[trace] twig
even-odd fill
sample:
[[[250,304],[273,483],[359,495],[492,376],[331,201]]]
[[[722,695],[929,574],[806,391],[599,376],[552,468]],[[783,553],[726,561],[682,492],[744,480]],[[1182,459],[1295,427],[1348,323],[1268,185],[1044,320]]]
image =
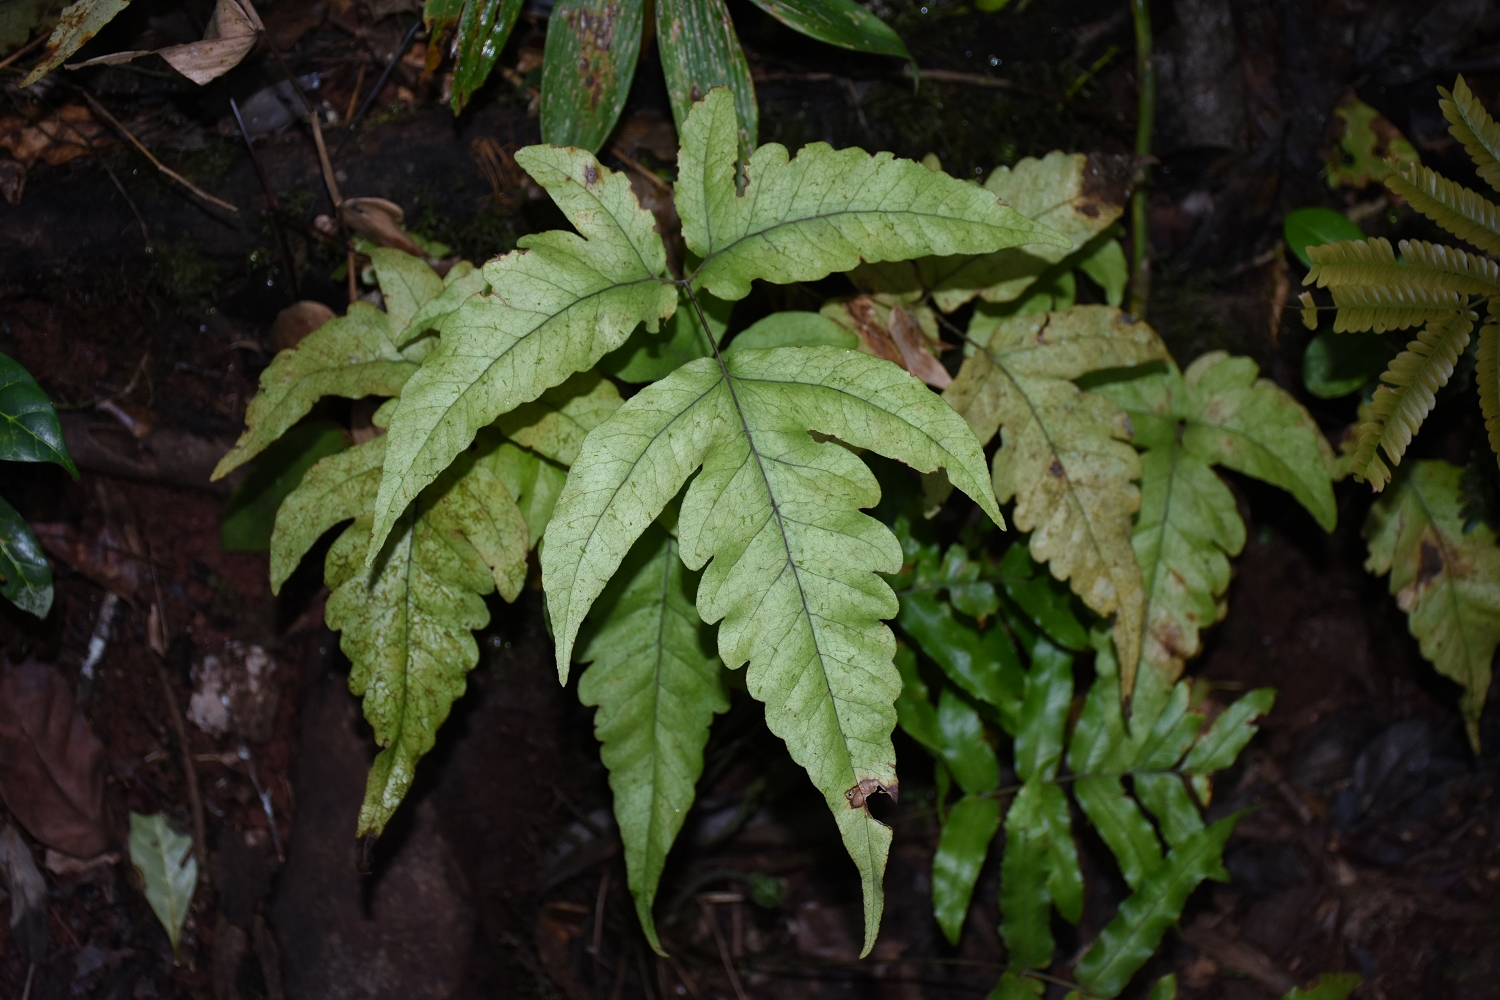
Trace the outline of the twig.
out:
[[[635,938],[630,938],[628,949],[617,964],[617,969],[610,995],[610,1000],[620,1000],[623,991],[623,987],[629,968],[630,963],[639,949],[639,944]]]
[[[956,83],[991,88],[1004,89],[1061,102],[1067,99],[1062,95],[1005,78],[965,72],[939,69],[920,69],[915,77],[909,64],[903,67],[903,77],[910,79],[925,79],[937,82]]]
[[[610,154],[619,160],[628,168],[637,173],[660,191],[671,194],[671,187],[658,176],[625,152],[622,144],[618,143],[610,147]]]
[[[36,962],[29,963],[21,1000],[28,1000],[31,990],[34,975],[36,968]]]
[[[105,651],[110,638],[111,624],[120,599],[114,591],[107,591],[100,608],[89,643],[87,655],[82,665],[78,687],[77,701],[81,709],[85,710],[90,700],[96,676],[95,670]]]
[[[1137,53],[1137,73],[1139,85],[1137,127],[1135,149],[1138,163],[1136,180],[1131,200],[1132,250],[1129,306],[1132,314],[1143,320],[1146,316],[1151,281],[1151,252],[1147,205],[1147,185],[1149,181],[1149,164],[1143,159],[1150,156],[1156,101],[1156,81],[1149,4],[1148,0],[1129,0],[1134,24]]]
[[[593,975],[593,991],[595,1000],[598,1000],[602,976],[602,958],[601,960],[604,915],[611,879],[611,870],[606,867],[601,876],[596,902],[592,932]]]
[[[699,902],[704,918],[709,922],[723,965],[736,995],[737,1000],[749,1000],[737,972],[734,967],[728,947],[718,922],[714,904],[700,896]]]
[[[696,986],[674,956],[668,955],[667,960],[679,980],[687,990],[693,1000],[703,1000]]]
[[[390,77],[395,67],[411,43],[422,22],[422,17],[417,17],[411,26],[375,84],[348,125],[348,131],[335,150],[335,155],[340,152]]]
[[[352,120],[364,81],[367,69],[367,63],[361,62],[358,67],[356,78],[344,116],[346,122]]]
[[[145,146],[87,91],[79,90],[94,111],[139,150],[159,171],[170,179],[182,185],[195,195],[202,199],[232,212],[238,213],[239,209],[234,205],[207,193],[158,160]]]
[[[248,746],[242,744],[238,749],[237,755],[245,764],[248,775],[256,792],[268,821],[274,849],[279,863],[284,863],[285,856],[269,791],[259,782]]]
[[[110,166],[102,161],[98,161],[133,213],[141,228],[143,238],[149,241],[149,230],[147,224],[137,206],[125,190],[122,184]]]
[[[276,239],[291,281],[294,296],[300,299],[300,281],[294,258],[290,250],[282,223],[279,202],[259,159],[244,123],[236,101],[231,97],[230,102],[232,111],[247,148],[252,165],[262,186]]]
[[[8,68],[19,59],[27,55],[42,45],[50,37],[49,33],[44,33],[0,61],[0,69]]]

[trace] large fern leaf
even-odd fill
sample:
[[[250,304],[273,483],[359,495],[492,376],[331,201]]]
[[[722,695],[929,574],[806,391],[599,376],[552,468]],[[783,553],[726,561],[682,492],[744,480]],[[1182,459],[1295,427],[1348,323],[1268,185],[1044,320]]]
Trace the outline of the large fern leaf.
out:
[[[694,277],[695,284],[728,301],[744,298],[756,277],[780,283],[818,280],[833,272],[851,270],[861,262],[903,260],[932,255],[987,253],[1004,247],[1032,244],[1070,245],[1067,238],[1007,207],[989,191],[882,152],[872,156],[858,149],[835,150],[823,143],[810,144],[790,160],[785,147],[772,143],[755,150],[744,170],[744,193],[737,192],[736,167],[739,125],[729,89],[715,88],[695,107],[683,127],[675,198],[687,247],[703,260]]]
[[[1463,146],[1475,163],[1479,177],[1493,188],[1500,190],[1500,127],[1472,93],[1464,78],[1459,75],[1451,92],[1443,88],[1438,88],[1442,98],[1440,106],[1450,125],[1450,132]]]
[[[1351,464],[1352,472],[1380,492],[1391,478],[1391,469],[1379,452],[1383,451],[1393,465],[1398,465],[1413,436],[1435,404],[1437,390],[1447,383],[1457,359],[1467,345],[1476,319],[1474,312],[1464,309],[1443,318],[1430,321],[1416,339],[1392,361],[1372,399],[1368,419],[1360,425],[1358,442]]]
[[[1478,193],[1444,177],[1429,167],[1411,164],[1403,166],[1386,177],[1385,182],[1392,192],[1406,200],[1412,207],[1453,235],[1491,254],[1500,253],[1500,208]]]
[[[1246,533],[1232,494],[1211,468],[1218,464],[1264,480],[1291,492],[1328,531],[1337,518],[1329,471],[1335,457],[1309,412],[1269,380],[1257,379],[1258,369],[1252,360],[1214,351],[1197,359],[1183,374],[1176,370],[1103,385],[1096,390],[1128,412],[1135,445],[1143,447],[1142,502],[1132,541],[1145,579],[1142,660],[1173,682],[1186,662],[1201,650],[1200,631],[1220,619],[1230,576],[1228,558],[1241,552]]]
[[[443,324],[441,343],[406,386],[391,422],[389,451],[377,501],[371,563],[402,510],[473,440],[479,428],[598,361],[605,353],[621,345],[639,323],[653,329],[676,308],[677,292],[663,281],[667,256],[652,215],[639,206],[626,176],[610,172],[584,150],[528,146],[515,158],[549,194],[582,235],[557,231],[522,237],[519,250],[485,264],[483,274],[493,293],[473,296]]]
[[[723,662],[734,669],[748,662],[747,688],[766,705],[767,722],[822,791],[864,882],[867,952],[873,943],[882,907],[881,879],[891,834],[862,807],[867,794],[898,790],[891,736],[900,681],[892,662],[895,642],[882,622],[898,612],[894,595],[877,574],[899,570],[902,552],[890,530],[860,512],[880,498],[874,477],[851,450],[810,436],[811,430],[931,472],[940,467],[993,518],[1001,517],[985,481],[982,452],[964,422],[918,381],[889,362],[831,347],[744,350],[725,358],[694,361],[634,396],[587,438],[550,522],[541,563],[564,678],[582,619],[630,547],[691,476],[679,525],[683,561],[691,568],[707,567],[697,590],[697,607],[704,622],[719,622],[718,645]]]
[[[503,596],[513,600],[524,580],[528,529],[507,488],[482,457],[465,456],[405,511],[398,531],[392,534],[373,570],[364,565],[380,468],[387,451],[387,437],[383,435],[316,464],[279,510],[271,550],[278,585],[311,544],[329,527],[352,516],[354,520],[329,549],[324,573],[331,590],[325,614],[330,627],[341,632],[341,646],[351,662],[350,688],[364,699],[364,710],[382,750],[371,767],[357,833],[379,835],[409,789],[417,762],[430,750],[453,701],[463,693],[466,673],[477,663],[478,649],[471,632],[489,623],[482,596],[499,587]]]
[[[1375,503],[1364,528],[1370,551],[1365,568],[1377,575],[1390,574],[1389,589],[1408,616],[1410,632],[1419,640],[1423,656],[1440,672],[1465,688],[1461,704],[1472,743],[1478,748],[1478,724],[1490,685],[1492,660],[1500,638],[1500,552],[1493,533],[1483,522],[1466,531],[1461,513],[1460,468],[1438,461],[1415,462],[1394,490]]]
[[[1115,627],[1129,689],[1139,655],[1144,594],[1140,567],[1131,545],[1130,522],[1139,505],[1140,461],[1129,441],[1124,411],[1101,395],[1081,391],[1069,381],[1095,370],[1135,365],[1168,357],[1165,347],[1152,329],[1108,307],[1076,307],[1068,311],[1011,318],[995,324],[976,312],[969,339],[980,346],[966,361],[944,396],[986,443],[1000,430],[1003,441],[993,460],[994,493],[1003,502],[1015,497],[1014,519],[1019,530],[1031,532],[1030,552],[1038,562],[1048,562],[1054,577],[1067,581],[1087,605],[1101,615],[1116,614]]]
[[[691,806],[713,715],[729,708],[720,678],[720,661],[712,650],[712,636],[700,620],[692,601],[697,575],[684,570],[675,537],[655,525],[642,536],[596,607],[597,626],[578,659],[592,664],[579,679],[579,700],[597,708],[595,731],[614,794],[614,810],[624,846],[628,880],[648,942],[661,952],[651,909],[666,856]]]

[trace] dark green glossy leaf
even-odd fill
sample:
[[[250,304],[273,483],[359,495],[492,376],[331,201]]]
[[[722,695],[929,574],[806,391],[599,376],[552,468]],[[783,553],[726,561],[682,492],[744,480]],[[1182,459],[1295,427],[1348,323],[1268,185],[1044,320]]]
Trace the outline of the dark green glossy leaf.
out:
[[[1376,335],[1339,333],[1325,330],[1309,341],[1304,354],[1302,371],[1304,383],[1310,394],[1323,399],[1339,398],[1357,391],[1381,374],[1394,354],[1386,340]]]
[[[1003,628],[993,627],[980,634],[973,626],[958,621],[947,603],[940,600],[934,591],[903,594],[898,621],[901,627],[946,674],[967,693],[997,708],[1006,729],[1012,732],[1019,716],[1025,674],[1016,651]]]
[[[1015,764],[1017,773],[1023,781],[1036,777],[1046,781],[1055,777],[1062,753],[1066,725],[1073,692],[1071,656],[1041,639],[1033,648],[1032,662],[1026,678],[1023,704],[1015,744]]]
[[[1007,971],[1003,975],[986,1000],[1036,1000],[1045,992],[1045,984],[1037,979],[1020,976],[1013,972]]]
[[[50,402],[32,377],[20,364],[4,354],[0,354],[0,461],[54,462],[66,469],[76,478],[78,471],[67,451],[56,414]]]
[[[542,140],[553,145],[581,147],[595,153],[613,129],[631,87],[641,46],[644,0],[560,0],[550,16],[545,47],[541,99]]]
[[[456,62],[451,94],[451,104],[455,113],[460,112],[480,86],[486,81],[509,37],[523,4],[523,0],[466,0],[458,23],[456,45]],[[447,17],[454,5],[452,1],[430,0],[426,14],[430,25],[433,20],[435,6],[439,17]]]
[[[1041,786],[1038,815],[1046,830],[1048,862],[1047,888],[1058,911],[1068,922],[1076,925],[1081,917],[1084,885],[1075,843],[1072,836],[1070,807],[1066,796],[1058,785],[1049,783]]]
[[[1146,1000],[1176,1000],[1177,994],[1177,986],[1175,975],[1168,974],[1157,981]]]
[[[1312,262],[1307,253],[1307,246],[1317,246],[1347,240],[1364,240],[1365,236],[1362,230],[1344,214],[1329,208],[1313,207],[1295,210],[1287,215],[1284,222],[1284,235],[1287,247],[1305,267],[1311,268]]]
[[[898,646],[894,661],[902,679],[902,690],[895,703],[899,724],[905,732],[940,759],[943,752],[943,739],[936,709],[930,701],[927,686],[920,677],[916,656],[911,647]]]
[[[1036,778],[1026,783],[1013,802],[1005,820],[1006,842],[1002,861],[1000,896],[1001,924],[1000,932],[1009,953],[1008,965],[1014,970],[1044,967],[1051,964],[1055,941],[1050,930],[1051,897],[1047,886],[1049,867],[1048,826],[1042,814],[1044,784]]]
[[[1189,895],[1205,879],[1228,881],[1221,859],[1224,846],[1240,816],[1228,817],[1190,836],[1149,873],[1135,893],[1126,900],[1075,969],[1078,982],[1091,992],[1107,999],[1117,996],[1128,984],[1135,972],[1152,956],[1167,928],[1176,922]]]
[[[864,7],[850,0],[755,0],[756,4],[778,20],[802,34],[839,47],[876,54],[896,56],[908,60],[912,59],[905,45],[895,31]]]
[[[946,938],[954,945],[958,942],[976,883],[991,843],[1000,825],[1000,805],[997,799],[968,795],[953,806],[943,827],[932,870],[934,914]]]
[[[1026,544],[1015,544],[1008,549],[998,568],[1000,578],[1007,595],[1020,607],[1036,626],[1045,632],[1052,641],[1066,649],[1081,651],[1089,648],[1088,634],[1073,609],[1073,598],[1066,584],[1055,580],[1032,561]]]
[[[689,110],[714,87],[727,86],[732,91],[741,131],[739,142],[745,156],[758,144],[758,107],[748,65],[724,0],[656,0],[656,22],[658,45],[675,122],[680,132]]]
[[[1119,777],[1101,775],[1077,778],[1072,785],[1074,796],[1087,817],[1113,854],[1127,884],[1138,889],[1149,873],[1161,863],[1161,846],[1153,827],[1139,807],[1126,793]]]
[[[1200,813],[1180,775],[1168,771],[1134,774],[1133,783],[1134,791],[1141,804],[1156,818],[1162,834],[1170,846],[1177,846],[1204,827]]]
[[[993,749],[985,740],[984,726],[977,711],[952,689],[945,687],[939,697],[937,717],[942,743],[942,756],[961,788],[969,795],[996,790],[999,784],[998,762]]]
[[[1247,693],[1219,714],[1207,731],[1202,734],[1183,761],[1183,771],[1193,775],[1207,775],[1230,766],[1258,729],[1252,723],[1254,719],[1270,712],[1277,693],[1272,689],[1264,688]]]
[[[322,458],[344,450],[350,444],[342,427],[331,421],[313,421],[289,431],[257,457],[249,475],[236,489],[230,500],[221,523],[221,547],[227,551],[269,551],[277,511],[283,500],[296,488],[309,468]]]
[[[424,25],[428,33],[427,53],[425,71],[430,73],[436,69],[440,63],[448,42],[448,34],[457,23],[463,11],[465,0],[426,0],[423,10]]]
[[[24,519],[4,499],[0,497],[0,594],[20,608],[44,619],[52,605],[53,593],[51,571],[39,544]]]

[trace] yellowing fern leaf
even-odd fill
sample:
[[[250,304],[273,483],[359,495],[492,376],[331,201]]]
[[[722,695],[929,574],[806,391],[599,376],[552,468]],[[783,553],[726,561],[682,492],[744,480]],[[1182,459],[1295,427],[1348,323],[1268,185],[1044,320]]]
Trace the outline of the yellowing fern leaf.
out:
[[[1491,254],[1500,253],[1500,208],[1479,194],[1444,177],[1429,167],[1412,164],[1392,173],[1384,181],[1392,192],[1405,199],[1415,209],[1449,232]]]
[[[1460,468],[1439,461],[1416,462],[1395,489],[1375,503],[1364,528],[1370,551],[1365,567],[1377,576],[1390,572],[1390,590],[1409,617],[1409,630],[1420,642],[1422,654],[1438,671],[1466,688],[1461,703],[1471,742],[1478,747],[1478,723],[1491,680],[1491,662],[1500,639],[1500,552],[1493,532],[1482,523],[1465,532],[1460,511]]]
[[[979,345],[943,395],[986,443],[1000,430],[1003,442],[992,463],[995,494],[1003,502],[1015,497],[1014,521],[1020,530],[1032,532],[1029,549],[1037,562],[1048,562],[1054,577],[1067,581],[1088,606],[1101,615],[1116,615],[1114,630],[1128,692],[1141,647],[1141,616],[1144,598],[1141,570],[1131,543],[1131,518],[1140,505],[1140,459],[1127,442],[1130,436],[1124,411],[1101,395],[1081,391],[1070,381],[1094,370],[1134,365],[1167,358],[1166,348],[1149,325],[1128,320],[1116,308],[1082,305],[1065,311],[1009,318],[998,323],[978,312],[970,326],[970,339]]]
[[[1422,241],[1401,241],[1399,261],[1386,238],[1373,238],[1365,241],[1352,240],[1307,247],[1308,254],[1314,263],[1303,284],[1336,289],[1363,286],[1375,286],[1396,290],[1397,298],[1409,302],[1446,303],[1446,299],[1428,300],[1422,293],[1434,292],[1461,295],[1500,295],[1500,266],[1495,261],[1454,248]]]
[[[1383,450],[1393,464],[1398,464],[1413,436],[1435,404],[1435,392],[1448,382],[1458,357],[1467,345],[1476,318],[1473,312],[1466,309],[1444,318],[1432,320],[1380,378],[1386,383],[1377,389],[1371,403],[1369,417],[1360,427],[1358,445],[1350,467],[1356,476],[1370,483],[1376,491],[1382,490],[1391,477],[1391,469],[1378,453]]]
[[[1450,125],[1450,133],[1461,142],[1476,165],[1479,176],[1493,188],[1500,190],[1500,127],[1475,97],[1461,74],[1450,92],[1442,87],[1438,89],[1443,98],[1439,104]]]
[[[1496,455],[1500,457],[1500,328],[1497,324],[1496,310],[1492,308],[1489,315],[1489,322],[1480,330],[1476,356],[1477,365],[1476,378],[1482,411],[1491,448]]]

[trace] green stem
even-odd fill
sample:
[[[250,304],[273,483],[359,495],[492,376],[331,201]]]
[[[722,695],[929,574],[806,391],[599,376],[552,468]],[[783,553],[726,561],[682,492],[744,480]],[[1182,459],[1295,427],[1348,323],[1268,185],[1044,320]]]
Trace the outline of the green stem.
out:
[[[1149,181],[1149,167],[1143,158],[1150,157],[1156,102],[1156,77],[1153,58],[1149,0],[1129,0],[1135,29],[1137,56],[1137,74],[1139,82],[1138,111],[1135,151],[1138,161],[1136,182],[1131,201],[1132,244],[1130,312],[1138,318],[1145,319],[1150,290],[1151,262],[1147,208],[1147,185]]]

